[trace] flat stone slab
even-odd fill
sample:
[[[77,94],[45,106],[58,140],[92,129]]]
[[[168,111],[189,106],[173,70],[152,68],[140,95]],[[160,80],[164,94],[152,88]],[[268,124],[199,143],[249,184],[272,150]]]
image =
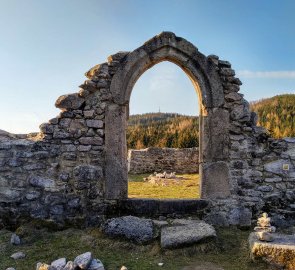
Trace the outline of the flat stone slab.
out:
[[[216,236],[216,232],[213,226],[212,226],[202,221],[195,220],[197,221],[191,221],[183,224],[177,223],[180,225],[175,225],[171,227],[163,227],[161,231],[161,247],[167,249],[177,248],[180,247],[187,246],[195,244],[199,242],[205,242],[214,239]]]
[[[114,218],[107,220],[104,226],[104,232],[108,235],[112,237],[122,237],[133,241],[137,243],[146,243],[150,241],[154,238],[154,228],[153,223],[151,219],[147,219],[130,216],[123,216],[125,217]]]
[[[249,243],[251,255],[252,260],[261,259],[269,263],[281,268],[291,270],[295,270],[295,235],[286,235],[274,233],[273,235],[274,241],[270,242],[265,242],[258,240],[258,239],[254,231],[249,237]]]

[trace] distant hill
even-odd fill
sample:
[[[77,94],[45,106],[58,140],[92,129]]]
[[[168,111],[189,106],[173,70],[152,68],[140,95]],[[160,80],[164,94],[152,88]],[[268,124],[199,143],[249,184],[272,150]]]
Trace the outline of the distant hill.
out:
[[[128,122],[127,135],[127,143],[128,149],[140,149],[148,147],[171,147],[176,148],[197,147],[199,144],[199,131],[198,117],[188,116],[172,113],[146,113],[148,114],[131,115]]]
[[[145,114],[131,115],[128,122],[127,135],[127,144],[129,149],[140,149],[148,147],[171,147],[178,148],[195,147],[199,146],[199,121],[198,117],[182,115],[174,113],[149,113]],[[250,103],[251,110],[256,112],[258,115],[258,125],[265,127],[271,132],[272,137],[278,138],[287,137],[295,137],[295,94],[288,94],[284,95],[280,95],[269,98],[263,99]]]
[[[271,133],[272,137],[278,138],[287,137],[295,137],[295,94],[286,94],[284,95],[278,95],[273,97],[260,100],[250,103],[251,110],[256,112],[258,115],[258,125],[262,126],[268,129]]]

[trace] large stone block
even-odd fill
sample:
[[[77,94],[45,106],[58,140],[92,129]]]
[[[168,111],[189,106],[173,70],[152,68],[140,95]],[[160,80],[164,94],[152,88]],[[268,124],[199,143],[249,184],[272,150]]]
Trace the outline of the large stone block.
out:
[[[227,110],[218,108],[208,110],[208,111],[206,116],[202,116],[202,120],[203,124],[201,126],[202,131],[200,145],[201,153],[200,158],[200,162],[208,162],[213,161],[224,160],[228,158],[229,154],[229,114]]]
[[[154,238],[154,231],[153,224],[152,220],[140,218],[132,216],[126,216],[124,217],[114,218],[106,221],[104,228],[104,232],[108,235],[114,237],[123,237],[136,242],[137,243],[146,243],[150,241]]]
[[[126,110],[125,106],[121,106],[113,104],[108,107],[106,111],[105,128],[105,133],[106,165],[106,180],[105,187],[106,197],[109,199],[121,199],[127,197],[127,157],[126,132]]]
[[[201,168],[201,177],[202,181],[201,186],[201,198],[225,198],[230,196],[230,189],[229,178],[230,178],[228,165],[227,162],[219,161],[217,162],[207,163],[203,163],[200,168]]]

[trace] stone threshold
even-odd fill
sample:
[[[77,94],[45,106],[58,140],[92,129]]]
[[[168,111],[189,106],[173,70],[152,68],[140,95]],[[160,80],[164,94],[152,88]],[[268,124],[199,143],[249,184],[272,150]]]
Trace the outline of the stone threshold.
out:
[[[162,216],[171,215],[188,215],[195,214],[197,215],[202,213],[209,205],[209,201],[201,199],[149,199],[138,199],[132,198],[128,199],[120,200],[119,207],[121,215],[125,215],[146,216],[150,217],[164,215]]]

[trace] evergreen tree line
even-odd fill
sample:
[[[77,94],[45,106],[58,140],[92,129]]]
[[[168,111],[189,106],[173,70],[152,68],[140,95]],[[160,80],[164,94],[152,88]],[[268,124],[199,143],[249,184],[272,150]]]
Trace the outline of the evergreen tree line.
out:
[[[284,95],[278,95],[271,98],[264,99],[254,102],[250,102],[251,110],[256,112],[258,116],[258,125],[267,128],[270,132],[272,137],[276,138],[291,137],[295,137],[295,94],[286,94]]]
[[[127,143],[128,149],[139,149],[151,147],[187,148],[199,146],[199,121],[198,117],[181,115],[174,113],[150,113],[146,114],[131,115],[128,122],[127,133]],[[288,94],[284,95],[279,95],[271,98],[263,99],[250,103],[251,110],[256,112],[258,116],[258,125],[267,128],[270,132],[272,137],[276,138],[289,137],[295,137],[295,94]]]
[[[198,117],[179,115],[180,114],[164,113],[148,113],[150,114],[134,115],[130,116],[128,123],[127,134],[127,143],[128,149],[140,149],[150,147],[184,148],[197,147],[199,144],[199,124]]]

